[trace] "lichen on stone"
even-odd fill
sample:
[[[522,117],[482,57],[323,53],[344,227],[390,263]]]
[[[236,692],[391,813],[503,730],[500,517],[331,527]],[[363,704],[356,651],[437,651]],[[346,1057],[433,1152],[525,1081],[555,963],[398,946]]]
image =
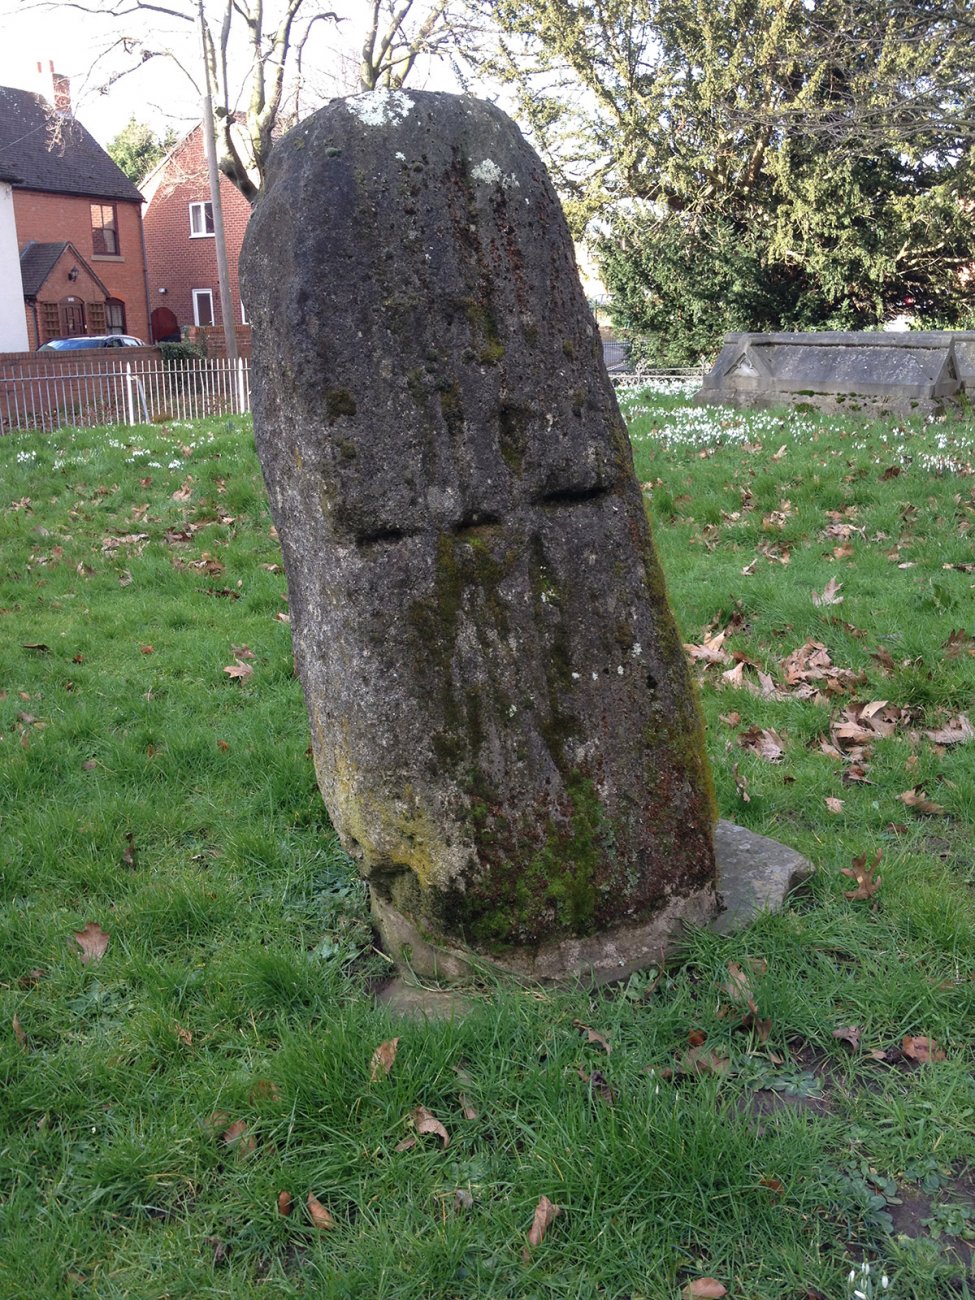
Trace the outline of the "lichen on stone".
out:
[[[415,101],[400,90],[376,89],[345,100],[347,109],[366,126],[384,126],[396,121],[402,121],[407,117],[414,106]]]

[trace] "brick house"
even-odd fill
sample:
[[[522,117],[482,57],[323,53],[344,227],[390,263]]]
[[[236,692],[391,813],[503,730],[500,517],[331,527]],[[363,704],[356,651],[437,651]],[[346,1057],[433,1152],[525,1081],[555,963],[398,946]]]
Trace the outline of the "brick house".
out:
[[[142,224],[142,195],[83,126],[71,116],[66,79],[55,77],[54,107],[36,93],[0,86],[0,168],[17,177],[12,186],[13,208],[20,254],[28,345],[32,350],[52,338],[86,334],[127,333],[149,338],[148,300]],[[3,284],[0,293],[20,293],[20,287]]]
[[[184,327],[222,326],[211,199],[202,123],[191,130],[141,183],[147,202],[144,219],[154,339],[165,339]],[[225,227],[231,298],[236,326],[248,324],[241,301],[238,277],[239,255],[251,209],[249,203],[226,177],[220,176],[220,195]]]

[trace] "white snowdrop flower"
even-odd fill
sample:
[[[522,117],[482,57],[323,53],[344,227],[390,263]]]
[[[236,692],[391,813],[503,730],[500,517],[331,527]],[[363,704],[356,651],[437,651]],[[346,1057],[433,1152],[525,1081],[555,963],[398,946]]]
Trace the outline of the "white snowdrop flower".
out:
[[[593,681],[598,681],[599,676],[597,672],[593,671],[591,675]]]
[[[572,672],[570,677],[574,680],[579,680],[581,675],[577,672]]]
[[[634,658],[640,658],[642,654],[642,647],[640,643],[634,643],[632,648],[631,653]]]
[[[168,467],[171,470],[173,470],[181,468],[182,462],[178,460],[174,460],[169,462]]]
[[[618,666],[616,670],[618,675],[624,675],[624,668],[622,664]]]
[[[856,1279],[856,1270],[852,1268],[848,1276],[848,1283],[852,1285]]]
[[[401,161],[405,161],[405,154],[398,150],[395,155],[396,160]]]

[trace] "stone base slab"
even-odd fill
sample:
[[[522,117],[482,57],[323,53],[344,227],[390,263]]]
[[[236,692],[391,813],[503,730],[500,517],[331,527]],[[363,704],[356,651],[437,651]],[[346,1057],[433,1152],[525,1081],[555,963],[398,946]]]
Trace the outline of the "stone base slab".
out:
[[[512,977],[524,983],[566,983],[575,980],[596,984],[622,979],[639,970],[661,965],[679,951],[686,925],[709,927],[721,934],[734,933],[761,912],[781,908],[788,894],[812,874],[812,864],[797,852],[773,840],[726,821],[719,822],[714,836],[720,892],[709,888],[676,900],[648,921],[586,937],[562,939],[534,950],[518,949],[490,955],[432,941],[421,934],[415,925],[374,893],[372,897],[372,913],[386,949],[399,968],[419,977],[448,984],[465,984],[481,974]]]

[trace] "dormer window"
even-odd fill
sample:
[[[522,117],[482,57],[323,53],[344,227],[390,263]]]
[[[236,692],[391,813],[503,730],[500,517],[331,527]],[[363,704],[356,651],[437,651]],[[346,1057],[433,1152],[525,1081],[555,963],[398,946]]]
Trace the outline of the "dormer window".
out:
[[[213,236],[214,232],[213,210],[211,201],[195,202],[189,204],[190,226],[190,234],[192,238]]]

